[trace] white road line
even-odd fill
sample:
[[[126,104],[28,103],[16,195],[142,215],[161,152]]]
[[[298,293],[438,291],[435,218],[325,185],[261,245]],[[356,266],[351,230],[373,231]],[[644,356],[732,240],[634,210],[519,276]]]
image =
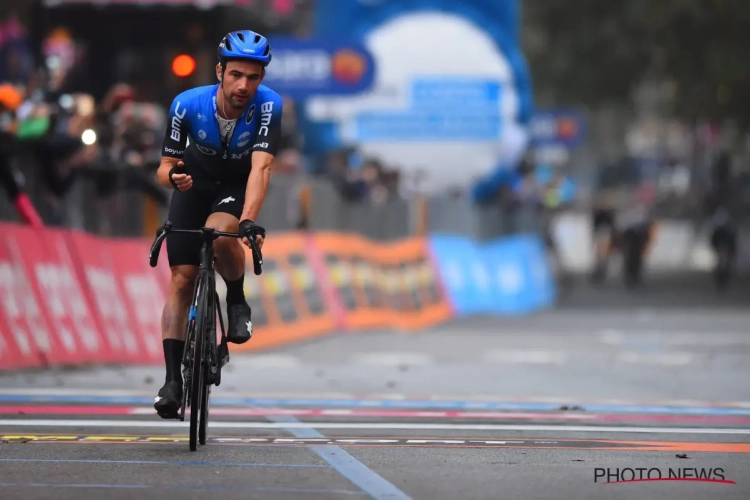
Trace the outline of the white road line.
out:
[[[600,341],[608,345],[620,345],[623,341],[623,336],[618,330],[606,330],[601,333],[600,337]]]
[[[619,345],[624,343],[628,340],[634,340],[644,342],[656,343],[666,346],[694,346],[698,347],[743,346],[750,345],[750,336],[739,332],[681,331],[648,330],[628,331],[609,329],[601,332],[598,339],[605,344],[612,345]]]
[[[340,400],[357,402],[363,400],[392,401],[442,401],[476,403],[480,405],[484,403],[576,404],[584,406],[597,405],[653,406],[745,408],[750,408],[750,401],[722,401],[678,400],[636,400],[609,398],[591,399],[584,397],[553,397],[503,396],[495,394],[466,394],[414,395],[398,393],[369,393],[363,394],[332,392],[309,393],[291,392],[236,392],[217,389],[212,395],[223,398],[264,399]],[[154,398],[154,390],[128,390],[89,388],[10,388],[0,388],[0,396],[59,397],[144,397]]]
[[[299,357],[293,355],[275,354],[267,354],[263,355],[245,355],[233,357],[230,361],[230,366],[237,368],[293,368],[301,366],[302,362]]]
[[[705,347],[746,346],[750,345],[750,335],[724,334],[715,334],[710,332],[706,332],[701,334],[695,333],[672,335],[664,335],[659,339],[664,345],[697,346]]]
[[[362,353],[353,356],[351,364],[359,366],[394,366],[405,365],[416,366],[414,365],[423,366],[434,364],[433,358],[427,354],[415,352],[374,352],[372,353]]]
[[[489,351],[482,356],[483,361],[516,364],[564,364],[568,357],[566,353],[557,351],[523,350],[503,350],[493,350]]]
[[[644,353],[632,351],[626,351],[618,354],[618,360],[626,363],[635,364],[667,365],[670,366],[682,366],[690,364],[694,359],[694,354],[683,352],[671,352],[649,353]]]
[[[415,423],[323,423],[305,422],[283,423],[259,422],[210,422],[210,429],[286,429],[292,428],[309,429],[354,429],[373,430],[377,429],[396,430],[447,430],[506,431],[538,431],[601,433],[630,433],[716,435],[722,434],[731,435],[750,435],[750,428],[694,428],[660,427],[598,426],[513,425],[495,424],[437,424]],[[128,421],[118,420],[83,420],[1,419],[0,427],[73,427],[136,428],[154,428],[185,429],[189,427],[189,422],[171,422],[132,420]]]

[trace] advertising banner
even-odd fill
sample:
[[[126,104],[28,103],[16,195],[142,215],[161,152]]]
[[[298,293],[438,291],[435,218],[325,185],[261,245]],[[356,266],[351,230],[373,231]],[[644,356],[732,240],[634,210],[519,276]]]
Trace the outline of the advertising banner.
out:
[[[376,245],[373,258],[379,268],[383,293],[388,308],[384,315],[388,320],[387,326],[408,330],[422,329],[440,323],[452,317],[452,310],[443,293],[441,282],[433,267],[425,240],[421,238],[412,238],[398,242]]]
[[[347,233],[277,233],[264,244],[264,273],[254,276],[250,251],[246,250],[245,293],[252,310],[253,339],[244,345],[231,347],[231,352],[254,351],[310,339],[337,331],[354,332],[376,328],[416,331],[445,321],[454,316],[479,313],[518,314],[550,306],[555,294],[543,244],[534,236],[519,236],[482,244],[458,237],[410,238],[385,244]],[[89,363],[162,364],[161,319],[169,279],[168,266],[153,270],[147,261],[151,240],[101,238],[79,232],[43,229],[37,230],[12,224],[2,224],[4,238],[0,243],[0,370]],[[217,276],[217,294],[224,310],[225,285]]]
[[[314,235],[315,246],[321,254],[324,264],[324,271],[333,288],[337,300],[341,306],[344,316],[344,323],[347,328],[356,329],[382,327],[387,320],[382,313],[388,306],[379,267],[372,259],[374,244],[368,240],[358,235],[348,234],[329,233]]]
[[[22,251],[14,237],[14,233],[18,226],[7,224],[0,224],[4,237],[0,243],[0,368],[21,368],[41,366],[48,362],[51,348],[50,334],[43,310],[31,287],[29,279],[20,258]]]
[[[442,277],[449,300],[458,316],[463,316],[478,313],[485,313],[491,309],[493,301],[493,296],[490,292],[490,280],[487,265],[476,243],[470,239],[462,236],[441,235],[429,238],[430,248],[438,263],[439,272]]]
[[[308,240],[298,234],[284,234],[271,237],[263,247],[264,267],[261,276],[255,276],[252,269],[252,255],[246,247],[246,272],[245,277],[246,297],[253,311],[253,337],[251,341],[240,346],[232,346],[231,352],[256,350],[314,337],[335,330],[335,323],[329,307],[325,301],[319,278],[314,271],[308,255]]]
[[[109,242],[84,233],[72,232],[68,235],[69,246],[76,259],[76,270],[79,281],[85,285],[91,308],[94,312],[106,346],[102,353],[102,360],[135,364],[143,361],[143,353],[147,351],[138,333],[138,326],[129,313],[123,289],[119,285],[113,256],[110,251]]]
[[[479,313],[505,315],[523,314],[539,310],[552,305],[555,299],[555,285],[543,242],[536,236],[515,236],[480,244],[465,237],[441,235],[430,237],[430,246],[437,262],[437,267],[444,282],[453,307],[459,317]]]
[[[528,124],[533,113],[531,83],[518,34],[520,25],[518,0],[431,0],[359,2],[324,1],[317,3],[315,34],[322,37],[337,36],[361,40],[373,56],[378,68],[372,88],[360,95],[348,97],[316,97],[308,102],[306,109],[311,135],[334,136],[340,144],[357,144],[364,155],[377,157],[388,164],[396,164],[406,175],[428,171],[421,184],[423,190],[436,191],[455,186],[467,186],[501,168],[512,168],[522,156],[528,142]],[[324,137],[325,144],[332,138]]]
[[[579,147],[585,138],[586,130],[582,115],[574,110],[546,109],[536,111],[529,126],[529,146],[534,152],[535,159],[539,162],[551,165],[561,165],[568,161],[571,151]]]
[[[273,37],[269,39],[273,52],[273,60],[267,71],[264,83],[281,95],[300,100],[315,96],[337,96],[358,94],[369,89],[373,83],[375,72],[375,62],[366,47],[361,43],[354,40],[347,41],[336,38],[314,39],[300,39]]]
[[[105,340],[100,334],[100,329],[90,305],[84,283],[80,281],[67,240],[67,231],[47,229],[43,231],[37,230],[28,230],[27,239],[19,242],[24,248],[24,257],[30,274],[34,274],[32,280],[48,314],[52,332],[66,345],[74,349],[79,361],[90,361],[106,359],[109,349]],[[39,243],[36,247],[30,246],[33,240]]]
[[[427,253],[424,240],[415,238],[389,244],[375,243],[357,235],[329,233],[315,235],[315,246],[323,257],[328,278],[332,284],[338,301],[344,312],[344,322],[347,329],[392,328],[411,330],[433,325],[450,317],[451,312]]]
[[[29,345],[36,345],[43,364],[70,365],[88,361],[87,350],[79,333],[73,326],[70,303],[63,300],[57,290],[57,273],[56,266],[50,264],[46,234],[31,228],[19,226],[14,226],[3,234],[10,262],[14,270],[14,282],[19,288],[9,290],[10,294],[14,295],[16,304],[21,306],[24,316],[20,316],[17,309],[12,316],[17,320],[15,327],[20,327],[26,332]]]
[[[139,357],[142,363],[163,362],[163,354],[161,330],[161,318],[166,297],[159,282],[161,276],[148,264],[149,241],[131,239],[104,240],[105,250],[111,255],[115,279],[125,303],[130,324],[136,335],[141,352]]]

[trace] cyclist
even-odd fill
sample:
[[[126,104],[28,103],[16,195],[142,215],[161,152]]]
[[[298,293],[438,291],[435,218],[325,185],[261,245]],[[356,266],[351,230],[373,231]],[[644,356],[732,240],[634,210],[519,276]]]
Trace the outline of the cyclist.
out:
[[[248,238],[253,238],[261,247],[266,231],[255,223],[267,190],[271,167],[280,141],[282,105],[280,95],[261,84],[272,55],[268,40],[255,32],[244,30],[228,33],[219,44],[216,71],[219,84],[195,88],[182,93],[175,98],[170,109],[162,159],[156,175],[161,185],[175,188],[169,208],[169,218],[175,229],[198,229],[204,226],[218,230],[243,234],[242,243],[249,245]],[[159,390],[154,406],[161,418],[177,418],[182,399],[182,361],[190,302],[199,265],[201,241],[195,235],[169,234],[166,242],[171,274],[170,287],[162,318],[162,332],[166,374],[165,385]],[[238,345],[247,342],[252,336],[251,310],[244,298],[245,254],[238,239],[220,238],[214,242],[216,270],[225,281],[228,316],[227,340]]]

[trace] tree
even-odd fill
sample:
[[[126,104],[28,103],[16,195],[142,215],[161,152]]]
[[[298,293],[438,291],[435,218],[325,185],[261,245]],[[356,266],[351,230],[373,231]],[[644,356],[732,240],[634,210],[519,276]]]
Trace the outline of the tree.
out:
[[[750,3],[745,0],[629,0],[621,2],[602,2],[598,0],[524,0],[524,49],[528,57],[537,94],[544,100],[591,105],[629,102],[636,87],[647,80],[669,82],[675,90],[671,102],[675,114],[686,119],[714,119],[733,118],[746,126],[750,125],[750,65],[746,52],[750,44]]]

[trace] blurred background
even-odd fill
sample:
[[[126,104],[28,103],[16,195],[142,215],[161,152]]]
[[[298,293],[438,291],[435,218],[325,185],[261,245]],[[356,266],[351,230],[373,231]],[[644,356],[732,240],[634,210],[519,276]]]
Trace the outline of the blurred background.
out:
[[[0,414],[0,446],[6,446],[0,478],[6,498],[32,498],[30,489],[55,488],[54,498],[89,498],[72,488],[170,488],[178,496],[216,485],[239,498],[269,495],[370,493],[370,498],[410,498],[381,479],[420,499],[498,498],[499,491],[516,498],[599,498],[590,490],[592,469],[621,463],[624,450],[632,467],[722,467],[732,480],[749,468],[750,289],[750,1],[726,0],[0,0]],[[99,440],[88,433],[112,432],[147,441],[188,430],[155,417],[152,403],[164,376],[160,320],[170,275],[164,250],[156,271],[145,257],[167,212],[171,191],[154,183],[168,108],[178,92],[215,82],[216,46],[227,31],[253,29],[269,37],[274,54],[264,82],[284,99],[283,139],[259,222],[269,230],[262,276],[246,271],[245,289],[254,329],[252,342],[231,348],[232,358],[212,399],[207,462],[176,462],[175,447],[150,446],[145,461],[134,461],[133,443],[83,452],[70,444],[55,448],[54,441]],[[314,452],[329,464],[358,465],[318,438],[342,437],[355,456],[383,476],[368,477],[358,466],[338,478],[322,469],[304,469],[305,453],[265,447],[271,435],[312,439]],[[750,498],[747,483],[735,489],[720,487],[726,498]],[[674,491],[681,500],[705,498],[699,489]],[[203,468],[164,480],[174,466]],[[492,450],[484,445],[557,449]],[[239,440],[222,450],[215,437]],[[386,440],[355,445],[357,437]]]
[[[271,230],[333,230],[358,233],[381,242],[430,233],[462,234],[481,241],[524,232],[543,236],[558,273],[582,272],[603,280],[608,257],[639,255],[655,269],[711,270],[719,266],[721,241],[727,241],[727,262],[740,269],[750,263],[745,214],[749,213],[750,100],[746,91],[750,78],[743,52],[750,44],[750,6],[740,2],[651,2],[635,0],[601,9],[595,1],[527,0],[520,2],[419,2],[304,0],[151,0],[147,1],[15,0],[0,5],[0,104],[2,131],[0,218],[71,228],[108,236],[151,236],[166,214],[170,193],[154,183],[167,110],[174,96],[187,88],[214,83],[215,47],[226,31],[250,28],[271,37],[274,55],[266,83],[284,96],[284,138],[261,221]]]

